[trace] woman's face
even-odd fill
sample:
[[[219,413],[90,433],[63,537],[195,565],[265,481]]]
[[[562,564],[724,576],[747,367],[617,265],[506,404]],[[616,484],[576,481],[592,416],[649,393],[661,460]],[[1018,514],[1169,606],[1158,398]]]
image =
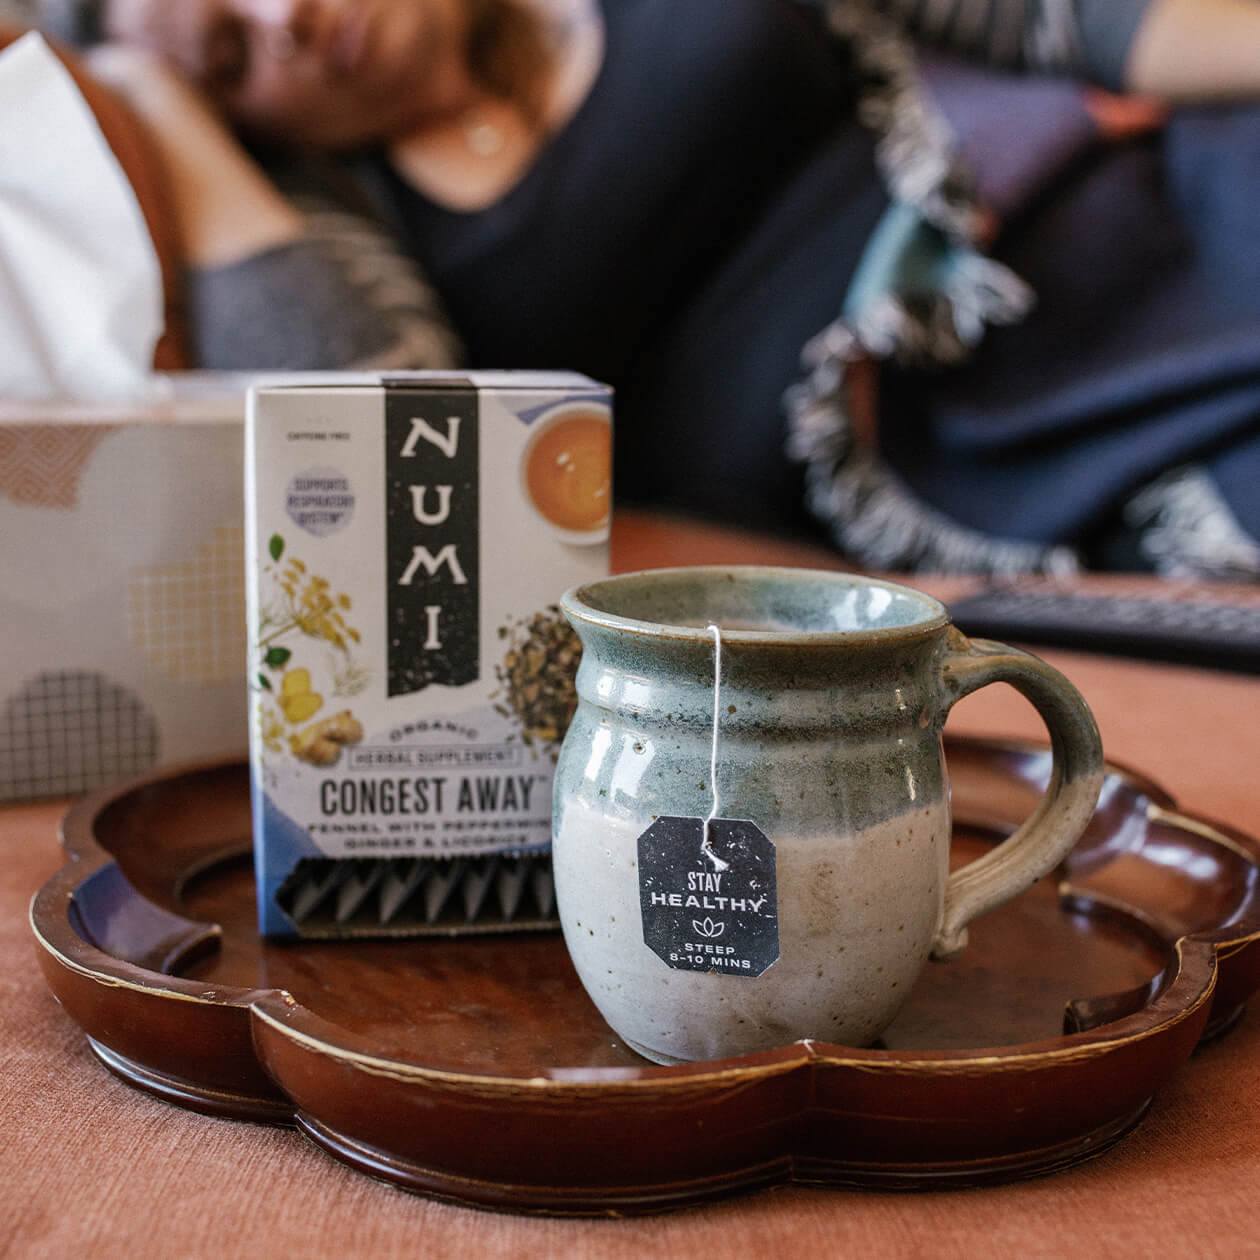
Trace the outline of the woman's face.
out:
[[[155,50],[175,63],[234,121],[260,133],[322,148],[342,148],[386,139],[406,132],[441,105],[442,85],[458,68],[459,4],[450,0],[109,0],[104,21],[109,38]]]

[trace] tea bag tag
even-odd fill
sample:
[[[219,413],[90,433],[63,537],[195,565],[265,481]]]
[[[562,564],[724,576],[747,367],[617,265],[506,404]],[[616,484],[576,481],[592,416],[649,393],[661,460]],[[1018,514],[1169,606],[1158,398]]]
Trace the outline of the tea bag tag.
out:
[[[775,848],[755,822],[717,817],[721,806],[718,785],[718,754],[722,675],[722,638],[719,626],[710,623],[707,628],[714,641],[714,671],[710,782],[712,806],[706,818],[660,816],[638,837],[638,864],[643,940],[668,966],[679,970],[721,973],[753,978],[762,974],[779,956]]]
[[[661,816],[638,837],[638,870],[644,943],[671,968],[695,972],[713,972],[755,979],[779,958],[775,845],[752,821],[735,819]]]

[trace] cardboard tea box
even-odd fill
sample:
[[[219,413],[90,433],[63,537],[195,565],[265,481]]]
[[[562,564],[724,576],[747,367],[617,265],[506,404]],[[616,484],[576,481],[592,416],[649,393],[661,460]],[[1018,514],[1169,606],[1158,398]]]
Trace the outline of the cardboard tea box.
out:
[[[164,764],[245,754],[247,730],[244,684],[244,589],[242,463],[245,382],[236,378],[192,376],[130,403],[0,402],[0,612],[4,649],[0,657],[0,801],[88,791]]]
[[[273,936],[357,935],[516,928],[554,921],[549,868],[551,785],[556,752],[575,703],[573,676],[580,647],[555,603],[568,587],[606,573],[610,503],[611,397],[605,386],[568,373],[412,373],[368,380],[358,375],[316,383],[270,384],[251,390],[246,425],[246,496],[251,757],[260,929]]]

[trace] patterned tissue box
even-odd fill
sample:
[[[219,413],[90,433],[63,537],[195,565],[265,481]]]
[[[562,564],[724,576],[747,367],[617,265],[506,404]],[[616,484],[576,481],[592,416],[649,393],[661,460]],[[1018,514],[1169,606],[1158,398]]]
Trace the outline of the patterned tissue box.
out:
[[[244,385],[240,379],[192,376],[159,395],[135,404],[0,401],[0,622],[5,650],[0,657],[0,801],[82,793],[162,764],[246,754],[243,466]]]

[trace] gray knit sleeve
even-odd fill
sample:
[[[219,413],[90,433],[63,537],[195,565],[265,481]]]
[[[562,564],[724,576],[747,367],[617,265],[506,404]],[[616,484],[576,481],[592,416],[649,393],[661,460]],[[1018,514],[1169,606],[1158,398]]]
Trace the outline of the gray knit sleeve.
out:
[[[297,195],[292,199],[305,216],[305,232],[299,239],[228,266],[188,271],[184,281],[190,341],[197,368],[228,370],[294,370],[352,368],[395,369],[456,366],[461,362],[462,348],[433,290],[414,264],[374,220],[314,195]]]
[[[1129,47],[1150,0],[870,0],[873,6],[895,17],[913,35],[1001,68],[1030,69],[1081,76],[1117,89],[1122,86]]]

